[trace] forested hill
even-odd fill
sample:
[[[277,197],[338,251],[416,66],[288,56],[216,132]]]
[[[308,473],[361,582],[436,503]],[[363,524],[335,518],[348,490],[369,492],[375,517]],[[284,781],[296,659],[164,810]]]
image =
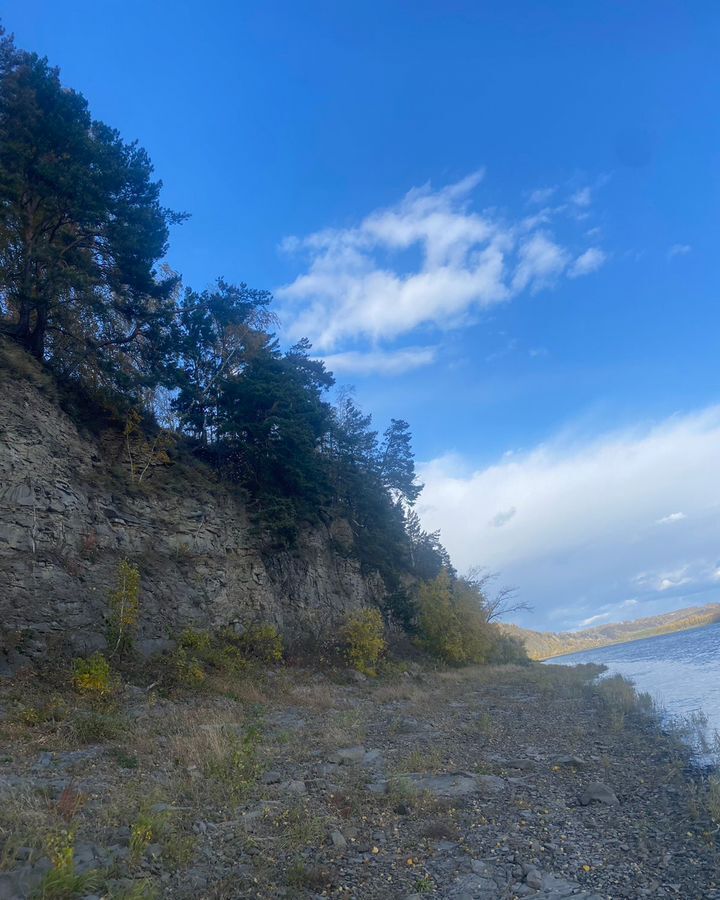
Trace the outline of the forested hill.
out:
[[[647,617],[628,622],[612,623],[580,631],[559,633],[533,631],[513,625],[502,626],[507,633],[524,641],[529,657],[536,659],[544,659],[580,651],[597,648],[618,643],[623,643],[672,632],[692,629],[720,621],[720,604],[709,604],[704,606],[687,608],[655,616]]]

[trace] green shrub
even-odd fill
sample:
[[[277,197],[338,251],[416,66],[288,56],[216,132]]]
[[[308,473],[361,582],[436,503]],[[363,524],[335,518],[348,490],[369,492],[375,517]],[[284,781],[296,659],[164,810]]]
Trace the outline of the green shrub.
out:
[[[347,652],[349,661],[352,667],[366,675],[375,676],[377,672],[377,665],[387,646],[384,635],[384,624],[382,616],[378,609],[366,608],[355,612],[350,615],[344,628],[344,637],[348,647]]]
[[[65,699],[59,696],[53,696],[37,705],[28,706],[21,703],[16,714],[18,721],[27,726],[32,727],[47,723],[57,723],[67,718],[68,710]]]
[[[714,822],[720,826],[720,775],[714,774],[709,777],[707,788],[707,807],[710,815]]]
[[[247,669],[251,658],[265,662],[279,662],[283,656],[282,639],[274,625],[263,624],[250,627],[240,635],[227,628],[217,635],[205,630],[185,629],[179,637],[177,648],[162,659],[163,669],[159,678],[167,688],[178,685],[194,688],[202,687],[210,674],[235,676]]]
[[[160,678],[168,687],[177,684],[193,688],[201,687],[206,681],[209,674],[214,673],[230,675],[236,675],[248,667],[248,662],[243,653],[237,636],[227,631],[217,636],[203,630],[187,629],[180,635],[176,650],[165,658],[166,667]],[[271,659],[277,659],[280,652],[276,645],[271,645],[268,637],[267,652]]]
[[[495,633],[493,635],[488,661],[493,664],[505,664],[530,665],[530,660],[527,654],[524,642],[520,639],[510,635],[503,634],[494,629]]]
[[[208,652],[211,646],[211,637],[209,631],[203,631],[187,628],[182,633],[179,640],[179,645],[185,649],[196,654],[202,654]]]
[[[192,688],[197,688],[203,685],[207,677],[204,665],[200,659],[185,647],[180,644],[168,658],[166,666],[162,674],[162,680],[170,686],[176,684]]]
[[[418,622],[419,644],[430,654],[451,665],[458,665],[488,662],[491,653],[493,641],[493,630],[487,621],[483,606],[483,597],[472,584],[461,579],[453,580],[444,569],[434,581],[424,583],[419,590],[418,602],[419,616]]]
[[[73,666],[73,684],[77,692],[96,699],[108,697],[113,691],[113,684],[110,666],[108,661],[102,653],[98,652],[85,659],[81,658],[75,659]]]
[[[266,623],[249,626],[242,634],[233,639],[241,651],[251,657],[264,662],[280,662],[283,658],[284,651],[282,638],[277,629],[274,625]]]
[[[44,878],[35,895],[44,900],[69,900],[92,892],[100,884],[100,872],[91,872],[80,874],[76,872],[74,861],[75,841],[75,832],[64,830],[50,835],[46,842],[46,851],[52,863],[52,868]]]
[[[101,712],[97,710],[88,710],[78,713],[69,723],[75,739],[81,744],[95,744],[117,739],[123,732],[127,722],[112,708]]]

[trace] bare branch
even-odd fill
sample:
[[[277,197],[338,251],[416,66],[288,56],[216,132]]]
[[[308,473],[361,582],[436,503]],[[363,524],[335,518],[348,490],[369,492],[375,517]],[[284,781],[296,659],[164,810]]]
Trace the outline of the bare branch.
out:
[[[531,604],[517,597],[518,588],[506,586],[501,587],[493,593],[490,589],[494,582],[500,577],[499,573],[476,566],[469,570],[464,579],[482,595],[487,622],[492,622],[521,611],[531,611],[533,608]]]

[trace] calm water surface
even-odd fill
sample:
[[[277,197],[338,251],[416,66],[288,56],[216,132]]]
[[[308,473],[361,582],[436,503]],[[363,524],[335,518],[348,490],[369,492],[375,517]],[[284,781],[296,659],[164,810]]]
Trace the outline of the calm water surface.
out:
[[[620,674],[631,679],[639,691],[649,692],[665,709],[669,716],[686,716],[701,711],[707,716],[709,732],[720,731],[720,622],[706,627],[578,653],[549,660],[553,663],[572,665],[585,662],[602,663],[608,666],[609,674]]]

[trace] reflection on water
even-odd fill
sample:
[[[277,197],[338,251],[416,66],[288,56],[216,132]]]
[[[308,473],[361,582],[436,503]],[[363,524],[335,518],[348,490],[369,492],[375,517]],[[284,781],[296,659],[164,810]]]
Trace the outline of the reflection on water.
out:
[[[720,731],[720,622],[699,629],[660,636],[630,643],[581,652],[551,660],[548,662],[571,665],[583,662],[603,663],[608,666],[609,674],[620,674],[632,680],[639,691],[646,691],[673,716],[688,716],[701,711],[707,716],[710,734],[715,730]]]

